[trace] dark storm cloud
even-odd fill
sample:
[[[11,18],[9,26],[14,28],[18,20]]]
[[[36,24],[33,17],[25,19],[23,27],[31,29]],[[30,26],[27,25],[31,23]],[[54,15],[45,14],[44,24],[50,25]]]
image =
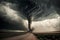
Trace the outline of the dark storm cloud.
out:
[[[33,7],[35,7],[36,5],[32,2],[27,0],[22,1],[22,0],[19,1],[19,0],[17,1],[10,0],[8,1],[8,0],[2,0],[0,4],[0,16],[1,16],[1,18],[4,18],[0,20],[4,20],[1,23],[4,21],[4,23],[2,24],[1,28],[6,28],[6,29],[14,29],[17,28],[17,29],[27,29],[23,27],[25,26],[26,23],[25,22],[23,22],[25,18],[25,19],[28,18],[31,11],[33,11],[31,9],[33,9]],[[27,9],[25,8],[27,4]],[[30,12],[27,11],[31,10]],[[2,26],[5,26],[5,27],[2,27]],[[20,13],[21,12],[21,13]],[[7,23],[7,24],[6,23]],[[25,24],[24,23],[25,23]],[[24,25],[23,25],[24,24]],[[12,26],[13,26],[13,27]],[[16,27],[17,26],[17,27]]]
[[[26,30],[25,26],[23,22],[24,19],[21,17],[23,15],[20,15],[20,12],[16,11],[10,7],[12,6],[14,8],[18,8],[16,6],[16,4],[14,4],[7,2],[1,2],[0,5],[0,29],[18,29],[23,30],[21,29],[25,30],[24,29]],[[15,6],[16,7],[14,7],[14,6]]]
[[[35,21],[35,19],[39,18],[39,17],[45,17],[53,13],[55,9],[55,12],[57,12],[57,14],[60,14],[59,11],[60,11],[59,5],[60,3],[59,3],[60,1],[59,0],[58,1],[56,0],[54,1],[54,0],[33,0],[34,2],[36,2],[37,5],[38,5],[39,9],[34,12],[33,12],[33,17]],[[59,1],[59,2],[58,1]],[[44,14],[44,15],[43,15]]]
[[[1,20],[1,24],[6,26],[5,28],[7,29],[9,27],[9,30],[11,28],[11,29],[17,28],[17,29],[20,29],[21,28],[23,29],[24,28],[24,25],[23,25],[24,23],[23,23],[24,21],[23,20],[29,19],[29,17],[32,17],[32,20],[34,20],[32,21],[32,25],[34,27],[35,23],[38,22],[39,26],[42,21],[42,23],[47,23],[47,22],[45,22],[46,19],[48,21],[48,20],[51,20],[51,23],[48,25],[49,26],[49,25],[52,26],[52,25],[50,25],[50,24],[53,24],[55,19],[57,21],[58,19],[59,18],[60,21],[60,18],[59,18],[60,17],[60,7],[59,4],[60,4],[60,1],[59,0],[5,0],[5,1],[1,1],[0,5],[3,5],[3,6],[0,6],[0,11],[2,11],[0,13],[1,14],[1,18],[0,19]],[[57,29],[60,28],[59,24],[60,24],[60,22],[58,21],[57,24],[53,26],[55,26],[57,25],[58,27]],[[36,26],[40,27],[36,24]],[[4,20],[6,19],[7,21]],[[15,16],[13,16],[14,14]],[[51,20],[52,18],[53,20]],[[4,22],[3,24],[2,22]],[[3,28],[2,26],[1,28]],[[46,27],[48,29],[48,27]],[[52,30],[53,28],[51,29]],[[8,15],[6,16],[6,15]],[[3,17],[3,16],[5,16]],[[52,22],[53,21],[53,23]],[[45,25],[46,26],[46,24]],[[10,25],[8,26],[8,25]],[[21,26],[23,26],[21,27]],[[10,10],[10,11],[9,10]],[[56,23],[56,22],[55,22]],[[43,25],[43,24],[42,24]],[[7,25],[7,26],[6,25]],[[43,27],[44,28],[44,27]],[[55,29],[54,29],[55,30]]]
[[[38,4],[39,7],[39,9],[34,12],[33,13],[32,19],[33,21],[32,21],[32,25],[31,26],[35,28],[35,31],[33,32],[60,31],[60,21],[59,20],[60,20],[60,8],[59,5],[60,3],[59,3],[60,1],[59,0],[57,1],[57,0],[34,0],[36,2],[36,4]],[[38,31],[39,28],[40,30]],[[58,1],[59,1],[59,2]]]

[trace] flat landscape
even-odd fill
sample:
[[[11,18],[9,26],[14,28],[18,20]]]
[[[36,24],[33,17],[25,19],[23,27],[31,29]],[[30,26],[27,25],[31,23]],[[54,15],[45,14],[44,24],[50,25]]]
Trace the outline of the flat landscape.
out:
[[[60,34],[59,32],[47,33],[36,33],[24,32],[0,32],[0,39],[3,40],[60,40],[60,36],[59,38]]]

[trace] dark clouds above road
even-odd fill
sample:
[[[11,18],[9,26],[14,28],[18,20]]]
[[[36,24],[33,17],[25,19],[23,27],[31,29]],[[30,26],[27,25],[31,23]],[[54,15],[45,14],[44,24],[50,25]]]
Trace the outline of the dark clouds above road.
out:
[[[48,24],[49,22],[47,23],[46,21],[45,23],[47,23],[47,24],[44,24],[46,26],[48,24],[48,26],[46,28],[48,29],[48,26],[50,27],[50,26],[52,26],[52,25],[50,25],[49,25],[54,23],[54,21],[53,21],[55,19],[57,22],[55,22],[55,23],[57,23],[56,25],[53,25],[53,26],[56,26],[57,28],[60,28],[60,25],[59,24],[60,24],[60,21],[57,21],[57,20],[60,20],[60,7],[59,4],[60,4],[60,1],[59,0],[25,0],[23,1],[23,0],[15,0],[15,1],[14,0],[10,0],[8,1],[8,0],[3,1],[3,0],[0,2],[0,29],[28,29],[26,27],[27,26],[27,19],[29,19],[30,16],[32,17],[32,25],[34,27],[34,25],[38,26],[38,25],[41,26],[41,24],[40,24],[41,22],[44,23],[43,21],[47,20],[48,21],[48,20],[52,22],[50,24]],[[38,24],[36,24],[39,21],[39,23]],[[44,29],[44,26],[43,26],[43,29]],[[52,30],[53,28],[51,29]],[[53,19],[53,20],[52,20]],[[52,21],[53,21],[53,22]],[[58,23],[57,23],[58,22]],[[43,24],[42,24],[43,25]],[[50,25],[50,26],[49,26]],[[57,26],[56,25],[57,25]],[[57,26],[58,26],[58,27]],[[55,29],[54,30],[55,30]]]

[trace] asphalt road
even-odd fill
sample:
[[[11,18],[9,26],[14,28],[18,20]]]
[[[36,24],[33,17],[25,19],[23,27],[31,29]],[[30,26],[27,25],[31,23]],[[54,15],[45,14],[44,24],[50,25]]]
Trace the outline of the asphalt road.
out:
[[[34,34],[31,33],[4,33],[2,34],[1,32],[0,35],[1,35],[1,40],[38,40]],[[3,35],[4,34],[4,35]]]

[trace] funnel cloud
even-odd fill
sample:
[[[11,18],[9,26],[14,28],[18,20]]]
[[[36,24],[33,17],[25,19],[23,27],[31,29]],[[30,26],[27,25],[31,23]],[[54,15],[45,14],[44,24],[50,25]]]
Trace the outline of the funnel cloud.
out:
[[[59,3],[60,5],[60,0],[14,0],[16,1],[12,0],[7,1],[9,0],[1,0],[0,5],[0,29],[4,29],[13,30],[26,30],[27,32],[28,28],[28,21],[30,16],[32,18],[30,18],[32,23],[31,24],[31,28],[34,28],[33,32],[47,32],[60,31],[60,8]]]

